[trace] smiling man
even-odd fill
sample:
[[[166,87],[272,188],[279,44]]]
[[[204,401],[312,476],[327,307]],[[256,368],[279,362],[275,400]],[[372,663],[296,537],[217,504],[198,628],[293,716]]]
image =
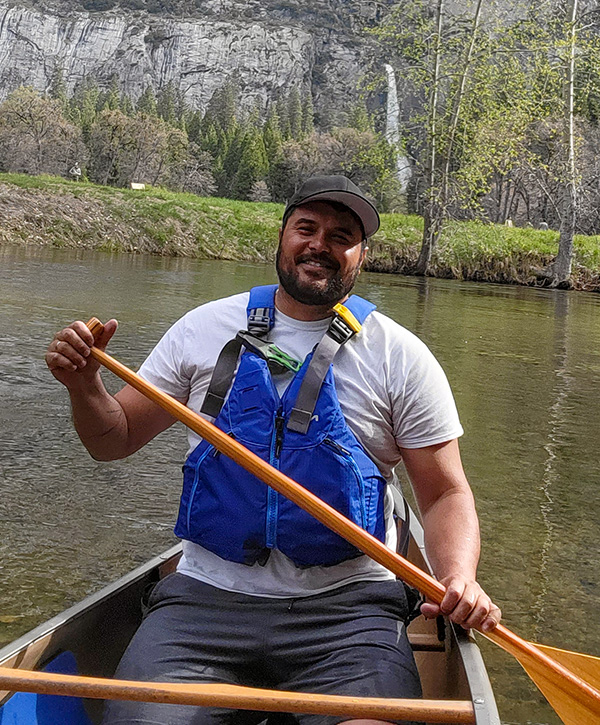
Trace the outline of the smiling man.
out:
[[[492,630],[501,614],[476,582],[480,538],[473,498],[461,464],[457,439],[463,433],[444,372],[421,341],[351,292],[367,253],[367,240],[379,227],[376,208],[347,177],[334,176],[310,178],[289,201],[282,220],[277,257],[278,284],[201,305],[173,325],[143,364],[140,374],[196,411],[214,418],[214,423],[394,549],[396,540],[390,491],[396,465],[403,460],[412,483],[425,528],[427,550],[436,574],[448,589],[441,607],[428,603],[421,610],[431,618],[441,611],[463,626]],[[412,614],[411,595],[390,573],[190,432],[182,495],[175,532],[183,541],[183,555],[176,572],[160,582],[149,597],[148,613],[123,658],[117,676],[126,679],[231,683],[288,690],[379,697],[419,697],[421,688],[404,626]],[[164,411],[127,385],[112,398],[102,384],[98,365],[89,355],[92,336],[81,320],[58,332],[45,355],[50,371],[69,389],[76,431],[94,459],[109,460],[130,455],[175,421]],[[211,725],[215,723],[259,723],[264,714],[144,703],[112,702],[107,709],[105,725]],[[336,725],[344,718],[296,715],[299,725]],[[112,319],[97,346],[104,348],[117,328]]]

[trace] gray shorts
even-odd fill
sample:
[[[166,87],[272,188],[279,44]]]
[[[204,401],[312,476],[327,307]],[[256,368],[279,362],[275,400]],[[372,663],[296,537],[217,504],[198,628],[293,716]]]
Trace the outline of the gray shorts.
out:
[[[115,676],[121,679],[174,682],[225,683],[272,689],[370,697],[421,697],[421,688],[412,652],[407,638],[405,624],[409,609],[404,584],[393,580],[378,582],[358,582],[318,595],[293,599],[271,599],[223,591],[176,572],[161,580],[150,595],[148,613],[125,653]],[[112,701],[107,704],[104,725],[254,725],[270,716],[266,713],[190,706]],[[286,725],[335,725],[348,717],[299,714],[284,716]]]

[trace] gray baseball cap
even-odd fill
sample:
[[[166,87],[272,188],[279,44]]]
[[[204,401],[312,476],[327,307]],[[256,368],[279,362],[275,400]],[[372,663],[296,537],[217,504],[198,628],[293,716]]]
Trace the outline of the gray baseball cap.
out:
[[[332,175],[330,176],[315,176],[308,179],[288,201],[284,213],[282,222],[283,226],[294,209],[304,204],[315,201],[329,201],[339,203],[349,208],[361,221],[366,239],[375,234],[380,225],[379,215],[375,207],[352,181],[343,175]]]

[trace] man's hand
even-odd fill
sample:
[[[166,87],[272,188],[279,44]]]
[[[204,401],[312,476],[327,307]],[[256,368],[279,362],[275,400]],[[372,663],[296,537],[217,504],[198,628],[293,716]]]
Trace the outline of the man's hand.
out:
[[[56,379],[68,388],[76,387],[81,384],[85,385],[95,378],[100,365],[94,358],[90,357],[90,348],[94,345],[103,351],[119,325],[116,320],[112,319],[105,324],[103,333],[98,340],[94,342],[94,337],[83,321],[77,321],[58,332],[54,337],[47,350],[45,357],[46,364]]]
[[[112,397],[103,385],[99,370],[100,365],[90,353],[91,345],[103,351],[117,329],[117,321],[113,319],[104,325],[103,333],[96,341],[83,321],[74,322],[56,334],[48,348],[45,358],[48,367],[56,379],[66,386],[70,397],[75,428],[83,444],[95,460],[113,460],[126,457],[140,448],[155,436],[175,422],[175,418],[128,384]]]
[[[461,576],[450,576],[440,581],[446,588],[446,593],[440,605],[428,602],[422,605],[421,612],[427,618],[434,618],[440,615],[448,616],[450,620],[466,629],[474,628],[486,632],[492,631],[501,620],[501,610],[494,604],[476,581],[469,580]]]
[[[466,629],[473,628],[490,631],[498,624],[501,614],[500,609],[494,605],[476,581],[477,566],[479,558],[479,528],[472,493],[463,470],[457,440],[451,440],[444,443],[417,449],[401,449],[405,466],[411,481],[423,520],[425,535],[425,547],[434,572],[447,591],[440,606],[429,602],[422,605],[421,612],[430,619],[442,613]]]

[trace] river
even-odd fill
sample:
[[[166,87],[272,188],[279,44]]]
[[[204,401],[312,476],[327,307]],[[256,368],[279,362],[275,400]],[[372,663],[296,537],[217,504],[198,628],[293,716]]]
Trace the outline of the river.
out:
[[[592,654],[600,655],[599,582],[600,295],[372,274],[361,274],[356,292],[374,301],[382,311],[421,337],[429,345],[448,373],[466,433],[461,442],[465,466],[476,497],[482,528],[481,582],[502,607],[506,624],[527,639]],[[179,495],[181,461],[186,445],[183,427],[176,425],[127,461],[96,464],[84,451],[72,429],[67,397],[45,368],[43,353],[54,332],[72,319],[117,317],[121,327],[109,345],[111,354],[135,369],[172,321],[197,304],[276,280],[270,266],[51,249],[0,246],[0,539],[0,643],[7,642],[173,544],[172,528]],[[554,725],[560,722],[516,662],[493,646],[482,644],[504,723]],[[121,383],[107,374],[108,388],[115,391]]]

